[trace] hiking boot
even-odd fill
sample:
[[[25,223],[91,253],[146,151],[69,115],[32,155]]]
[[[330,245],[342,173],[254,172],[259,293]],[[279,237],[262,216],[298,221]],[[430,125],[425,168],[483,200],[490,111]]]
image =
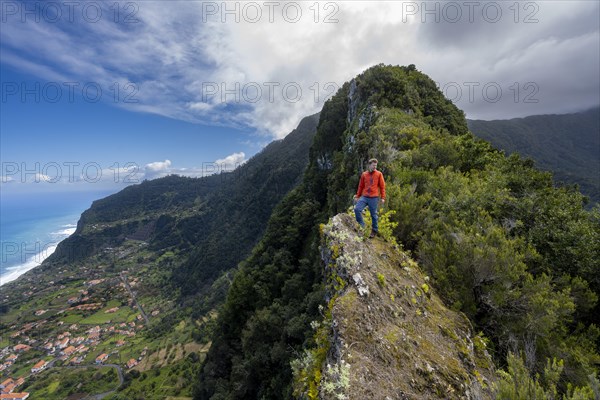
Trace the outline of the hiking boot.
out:
[[[379,232],[372,230],[370,234],[369,238],[374,238],[377,234]]]

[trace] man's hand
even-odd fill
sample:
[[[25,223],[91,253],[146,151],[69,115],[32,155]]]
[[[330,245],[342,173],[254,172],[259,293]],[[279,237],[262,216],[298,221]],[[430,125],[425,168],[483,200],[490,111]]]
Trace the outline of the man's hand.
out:
[[[384,203],[385,203],[385,199],[381,199],[381,202]]]

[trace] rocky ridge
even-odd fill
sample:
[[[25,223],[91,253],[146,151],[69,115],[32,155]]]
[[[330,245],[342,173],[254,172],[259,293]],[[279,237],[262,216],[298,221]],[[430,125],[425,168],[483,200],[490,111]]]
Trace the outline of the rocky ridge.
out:
[[[428,284],[429,279],[412,259],[396,245],[381,238],[367,239],[350,214],[338,214],[321,227],[321,251],[329,292],[329,311],[318,325],[329,328],[329,346],[319,385],[319,399],[484,399],[493,398],[491,387],[493,383],[494,367],[483,340],[474,334],[471,324],[464,314],[449,310]]]

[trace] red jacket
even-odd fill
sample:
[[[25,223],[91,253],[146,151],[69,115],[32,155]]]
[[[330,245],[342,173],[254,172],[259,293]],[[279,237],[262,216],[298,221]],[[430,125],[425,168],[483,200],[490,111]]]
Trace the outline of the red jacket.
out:
[[[358,190],[356,196],[376,197],[381,196],[382,200],[386,198],[385,189],[385,183],[383,175],[379,170],[375,170],[372,172],[366,171],[362,173],[359,184]]]

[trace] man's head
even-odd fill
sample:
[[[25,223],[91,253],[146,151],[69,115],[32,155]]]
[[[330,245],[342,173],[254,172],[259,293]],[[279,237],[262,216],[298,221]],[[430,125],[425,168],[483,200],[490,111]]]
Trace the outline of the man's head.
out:
[[[370,172],[374,171],[377,167],[377,163],[378,163],[377,159],[373,158],[371,158],[368,162],[368,168],[369,172]]]

